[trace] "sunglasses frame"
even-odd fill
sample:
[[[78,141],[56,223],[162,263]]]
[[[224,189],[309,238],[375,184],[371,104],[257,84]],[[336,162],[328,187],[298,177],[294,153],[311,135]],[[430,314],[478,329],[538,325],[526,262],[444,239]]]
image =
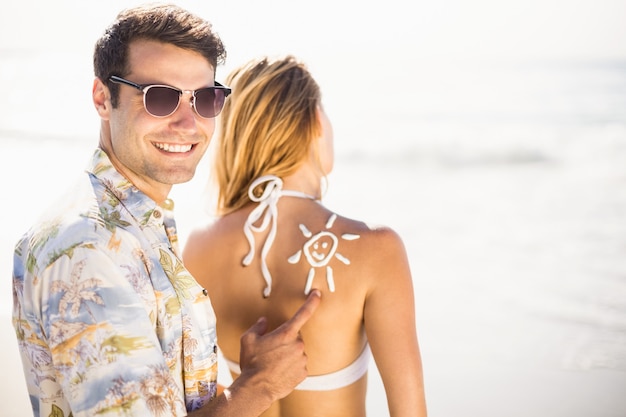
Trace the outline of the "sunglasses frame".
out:
[[[113,75],[108,78],[110,82],[127,85],[137,89],[143,93],[143,105],[147,113],[154,117],[163,118],[170,116],[179,108],[181,101],[182,95],[187,92],[192,95],[191,105],[197,115],[202,118],[207,119],[211,119],[217,117],[223,109],[223,105],[215,115],[210,117],[205,117],[198,112],[196,105],[196,93],[205,90],[219,90],[223,91],[224,97],[224,102],[231,93],[232,89],[215,81],[215,85],[211,87],[206,87],[195,90],[183,90],[169,85],[161,84],[139,84],[118,76]],[[151,113],[148,109],[146,101],[147,92],[154,87],[164,87],[178,92],[178,101],[176,106],[169,114],[161,116]]]

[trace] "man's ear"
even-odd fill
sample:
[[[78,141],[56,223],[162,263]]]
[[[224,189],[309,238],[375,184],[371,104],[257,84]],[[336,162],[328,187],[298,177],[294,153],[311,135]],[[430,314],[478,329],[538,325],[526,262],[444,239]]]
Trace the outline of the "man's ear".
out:
[[[94,80],[92,91],[92,99],[95,107],[99,115],[103,119],[108,120],[110,116],[110,112],[112,108],[110,97],[110,90],[97,76]]]

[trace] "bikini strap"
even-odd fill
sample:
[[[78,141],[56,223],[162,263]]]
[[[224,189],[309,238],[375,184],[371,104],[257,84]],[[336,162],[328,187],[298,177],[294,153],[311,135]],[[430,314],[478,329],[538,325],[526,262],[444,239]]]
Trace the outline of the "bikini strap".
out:
[[[331,373],[306,377],[299,385],[295,387],[295,390],[317,391],[325,391],[338,389],[352,384],[362,377],[369,369],[371,353],[370,348],[368,343],[366,343],[358,358],[357,358],[349,365],[337,371]],[[222,356],[230,371],[238,375],[241,374],[240,364]]]

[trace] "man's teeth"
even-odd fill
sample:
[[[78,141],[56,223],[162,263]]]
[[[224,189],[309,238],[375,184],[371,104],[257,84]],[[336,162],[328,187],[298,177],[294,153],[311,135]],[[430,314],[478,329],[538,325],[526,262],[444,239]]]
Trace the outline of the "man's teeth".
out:
[[[156,147],[167,152],[178,153],[182,153],[190,151],[192,147],[193,146],[189,144],[185,145],[176,144],[160,143],[155,143]]]

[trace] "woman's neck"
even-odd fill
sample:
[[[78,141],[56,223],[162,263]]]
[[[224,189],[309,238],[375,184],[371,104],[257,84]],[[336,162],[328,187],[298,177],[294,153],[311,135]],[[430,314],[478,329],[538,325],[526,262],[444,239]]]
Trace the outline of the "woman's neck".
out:
[[[283,190],[288,190],[297,191],[313,197],[315,200],[321,200],[322,196],[321,177],[304,166],[293,174],[283,178]]]

